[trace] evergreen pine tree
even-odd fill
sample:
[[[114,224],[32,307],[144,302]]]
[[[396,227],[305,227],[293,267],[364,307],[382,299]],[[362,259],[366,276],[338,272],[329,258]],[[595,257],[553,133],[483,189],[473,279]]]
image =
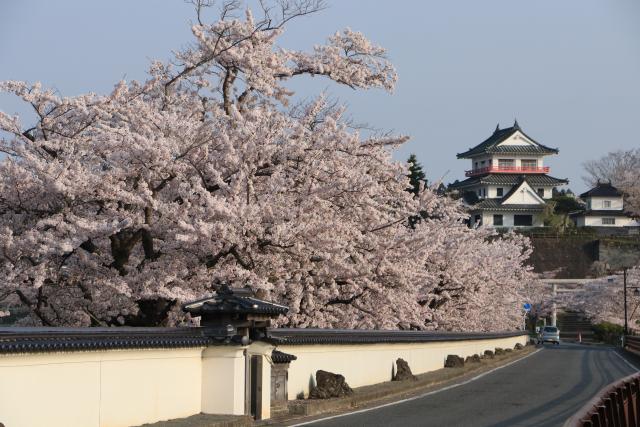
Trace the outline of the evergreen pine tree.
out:
[[[418,195],[422,183],[427,183],[426,177],[422,169],[422,165],[419,163],[415,154],[411,154],[406,162],[409,164],[409,172],[408,176],[410,180],[410,186],[407,191],[411,192],[415,195]]]

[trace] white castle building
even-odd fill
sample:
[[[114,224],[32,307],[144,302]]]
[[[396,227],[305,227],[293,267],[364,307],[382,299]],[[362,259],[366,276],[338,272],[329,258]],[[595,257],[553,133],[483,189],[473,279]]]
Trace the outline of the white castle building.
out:
[[[451,184],[451,188],[460,191],[469,209],[472,223],[498,227],[536,227],[544,225],[544,213],[547,199],[551,199],[554,188],[568,183],[568,179],[559,179],[548,175],[549,167],[544,165],[544,156],[558,154],[558,149],[547,147],[525,134],[516,121],[513,126],[505,129],[496,128],[493,134],[477,146],[457,155],[458,159],[470,159],[471,167],[466,173],[467,179]]]
[[[586,207],[583,211],[572,213],[571,217],[578,227],[590,226],[593,227],[638,227],[640,224],[632,215],[624,210],[624,198],[622,193],[616,188],[609,183],[604,183],[598,182],[596,186],[588,191],[579,196],[586,203]]]

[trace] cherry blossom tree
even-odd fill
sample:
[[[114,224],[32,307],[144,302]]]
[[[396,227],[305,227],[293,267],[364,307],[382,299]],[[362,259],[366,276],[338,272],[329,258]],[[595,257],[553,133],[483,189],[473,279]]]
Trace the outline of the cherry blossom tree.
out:
[[[220,21],[204,24],[198,2],[198,22],[192,28],[195,44],[176,53],[170,63],[153,62],[146,82],[119,82],[111,94],[62,97],[38,84],[11,81],[0,83],[0,89],[17,96],[33,107],[38,121],[25,126],[18,117],[0,113],[1,151],[7,156],[0,164],[0,301],[24,307],[31,313],[22,323],[50,325],[171,325],[185,320],[179,304],[215,292],[216,284],[250,285],[261,297],[288,305],[291,311],[278,324],[301,327],[394,328],[478,330],[512,329],[518,326],[524,285],[535,278],[524,264],[530,250],[525,238],[513,235],[499,237],[488,230],[467,228],[461,205],[424,187],[417,195],[408,192],[407,166],[391,160],[391,150],[407,140],[402,136],[367,137],[345,124],[343,108],[332,108],[323,96],[291,110],[287,106],[294,95],[285,84],[290,79],[316,75],[355,89],[393,89],[397,76],[383,49],[350,28],[336,34],[310,52],[286,50],[277,44],[287,22],[320,9],[318,1],[283,2],[277,12],[265,6],[257,20],[249,10],[239,19],[237,2],[223,3]],[[410,227],[407,221],[419,212],[423,219]]]
[[[595,323],[607,322],[624,325],[624,290],[622,274],[617,274],[596,279],[575,291],[563,294],[561,304],[571,310],[582,312]],[[640,320],[640,297],[636,296],[633,290],[629,288],[627,295],[628,321],[631,328]],[[629,287],[635,287],[640,286],[640,267],[635,267],[627,270],[627,282]]]
[[[528,239],[515,233],[510,233],[504,236],[497,236],[489,229],[470,229],[450,225],[445,227],[447,233],[439,244],[441,249],[430,255],[427,261],[427,271],[432,275],[418,301],[431,309],[427,314],[427,326],[433,321],[433,326],[450,330],[489,331],[521,327],[523,323],[523,302],[532,302],[530,288],[538,281],[530,268],[524,265],[531,251]]]

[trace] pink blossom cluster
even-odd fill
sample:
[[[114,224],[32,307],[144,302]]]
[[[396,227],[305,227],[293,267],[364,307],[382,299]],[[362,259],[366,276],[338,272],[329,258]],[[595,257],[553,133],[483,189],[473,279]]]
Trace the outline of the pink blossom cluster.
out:
[[[512,233],[501,237],[489,230],[467,228],[461,204],[426,188],[416,197],[409,193],[406,166],[392,160],[391,149],[403,143],[407,137],[365,137],[345,123],[343,108],[332,108],[323,96],[292,111],[285,106],[293,94],[283,84],[289,78],[318,75],[357,89],[393,89],[397,76],[383,49],[369,42],[362,34],[346,29],[309,53],[281,49],[276,43],[284,28],[264,20],[256,21],[248,11],[244,20],[226,18],[214,24],[193,26],[195,45],[177,53],[172,63],[153,62],[147,82],[119,82],[111,94],[62,97],[43,87],[14,81],[1,83],[0,90],[15,94],[33,107],[39,119],[33,126],[0,112],[1,150],[7,157],[0,163],[0,303],[27,308],[30,314],[22,323],[52,325],[169,325],[186,321],[179,304],[213,293],[215,284],[250,285],[261,297],[290,306],[289,314],[277,324],[300,327],[383,328],[470,330],[505,330],[519,327],[528,285],[536,279],[525,264],[530,251],[528,240]],[[411,227],[409,217],[423,218]]]
[[[624,325],[624,287],[622,274],[616,274],[596,279],[573,292],[569,292],[559,297],[558,305],[567,309],[582,312],[594,323],[608,322],[620,325]],[[636,295],[634,288],[640,286],[640,267],[635,267],[627,270],[627,284],[629,288],[627,294],[628,321],[630,328],[640,329],[639,323],[640,319],[640,297]]]

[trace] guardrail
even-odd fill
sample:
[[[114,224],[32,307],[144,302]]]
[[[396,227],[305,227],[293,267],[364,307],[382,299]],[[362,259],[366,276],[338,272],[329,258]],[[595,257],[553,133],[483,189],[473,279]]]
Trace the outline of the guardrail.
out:
[[[640,354],[640,336],[626,335],[624,339],[625,345],[625,347],[629,350],[638,354]]]
[[[586,404],[573,416],[564,424],[565,427],[618,426],[633,426],[635,427],[640,425],[640,374],[632,374],[605,387],[591,400]]]

